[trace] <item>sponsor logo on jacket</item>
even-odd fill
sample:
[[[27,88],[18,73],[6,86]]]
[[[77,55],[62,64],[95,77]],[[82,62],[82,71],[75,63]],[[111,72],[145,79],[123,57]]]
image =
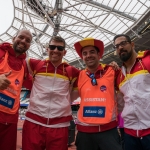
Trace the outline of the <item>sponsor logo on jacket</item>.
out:
[[[104,102],[106,101],[106,98],[84,98],[85,103],[86,102],[90,102],[88,101],[92,102],[93,100],[93,102],[97,101]]]

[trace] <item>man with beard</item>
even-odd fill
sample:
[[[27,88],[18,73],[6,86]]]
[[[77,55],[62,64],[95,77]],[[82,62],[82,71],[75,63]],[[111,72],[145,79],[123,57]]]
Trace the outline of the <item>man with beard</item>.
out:
[[[124,120],[124,132],[125,130],[124,140],[125,150],[149,150],[150,148],[150,94],[150,51],[146,51],[140,52],[137,54],[134,48],[135,48],[134,44],[131,40],[130,37],[124,34],[120,34],[122,35],[116,35],[114,38],[114,46],[120,58],[123,62],[123,67],[122,65],[121,71],[117,78],[116,83],[119,89],[123,96],[123,99],[117,100],[123,102],[119,104],[125,105],[122,112],[122,116]]]
[[[96,39],[90,38],[86,38],[74,44],[76,51],[86,65],[86,69],[81,71],[79,75],[78,84],[78,88],[81,99],[80,107],[78,111],[77,117],[78,119],[77,123],[77,127],[78,133],[77,132],[76,142],[77,150],[122,150],[121,146],[120,139],[117,129],[117,112],[114,86],[115,72],[112,67],[108,65],[100,64],[99,61],[103,54],[104,50],[104,45],[102,41]]]
[[[16,150],[17,129],[18,115],[18,110],[20,106],[20,93],[24,79],[24,76],[30,75],[25,72],[25,63],[24,65],[26,55],[25,53],[29,48],[32,40],[32,36],[30,32],[30,31],[24,29],[18,31],[17,35],[13,38],[12,42],[13,44],[8,43],[4,43],[0,44],[0,150]]]
[[[32,90],[30,96],[30,103],[26,115],[26,119],[23,126],[23,130],[22,149],[25,150],[68,150],[68,127],[72,118],[71,104],[71,100],[78,98],[76,97],[70,97],[70,93],[72,95],[74,94],[78,96],[76,89],[71,92],[71,88],[73,85],[73,89],[77,87],[75,80],[76,80],[80,71],[75,68],[70,66],[66,63],[62,61],[63,55],[64,57],[67,51],[65,50],[66,44],[64,38],[57,36],[53,36],[50,41],[48,49],[49,59],[45,60],[39,60],[31,59],[27,60],[28,66],[34,78]]]

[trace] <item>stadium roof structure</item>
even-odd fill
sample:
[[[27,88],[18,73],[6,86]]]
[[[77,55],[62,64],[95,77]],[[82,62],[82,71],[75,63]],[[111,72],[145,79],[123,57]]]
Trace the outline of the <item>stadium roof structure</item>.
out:
[[[67,45],[66,49],[67,53],[64,60],[73,65],[80,68],[84,68],[84,64],[77,54],[74,49],[74,43],[86,37],[91,37],[99,39],[103,41],[105,45],[105,49],[104,56],[101,61],[108,63],[113,60],[118,58],[114,55],[113,42],[113,38],[116,34],[127,33],[134,40],[137,45],[137,49],[150,49],[150,0],[11,0],[13,1],[8,0],[12,3],[14,10],[13,9],[14,16],[12,22],[7,30],[0,35],[0,42],[6,41],[11,42],[12,38],[16,33],[19,29],[26,28],[30,30],[33,35],[33,39],[31,47],[27,53],[28,57],[40,59],[44,59],[47,57],[46,48],[48,44],[51,37],[56,35],[61,36],[66,40]]]

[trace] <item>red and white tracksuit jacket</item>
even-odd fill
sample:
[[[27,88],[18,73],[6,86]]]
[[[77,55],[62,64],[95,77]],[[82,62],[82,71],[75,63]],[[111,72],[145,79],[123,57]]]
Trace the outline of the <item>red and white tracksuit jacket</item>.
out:
[[[133,136],[137,137],[141,137],[150,134],[150,51],[139,52],[134,64],[131,69],[129,73],[126,73],[125,67],[123,65],[121,71],[116,80],[119,89],[123,96],[123,99],[118,99],[119,103],[123,106],[124,103],[124,107],[122,112],[122,116],[124,120],[124,124],[125,132]]]
[[[34,80],[32,89],[30,97],[30,102],[27,113],[26,114],[26,120],[46,127],[58,128],[59,127],[65,127],[70,125],[70,120],[72,120],[72,116],[70,95],[69,88],[70,84],[69,83],[69,78],[65,69],[65,68],[69,65],[65,63],[61,63],[58,67],[54,67],[52,63],[48,60],[41,60],[29,59],[27,62],[30,70],[33,74],[34,76]],[[73,74],[72,78],[77,78],[80,71],[75,68],[73,68]],[[76,83],[73,84],[74,88],[76,87]]]

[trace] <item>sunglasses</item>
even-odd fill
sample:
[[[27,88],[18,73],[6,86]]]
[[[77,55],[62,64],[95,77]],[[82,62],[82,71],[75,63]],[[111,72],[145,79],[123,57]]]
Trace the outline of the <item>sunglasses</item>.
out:
[[[98,85],[97,82],[96,77],[95,79],[94,73],[90,74],[89,76],[91,79],[91,83],[93,86]]]
[[[50,50],[55,50],[57,46],[57,50],[62,51],[64,50],[64,47],[62,46],[50,45],[49,46]]]

